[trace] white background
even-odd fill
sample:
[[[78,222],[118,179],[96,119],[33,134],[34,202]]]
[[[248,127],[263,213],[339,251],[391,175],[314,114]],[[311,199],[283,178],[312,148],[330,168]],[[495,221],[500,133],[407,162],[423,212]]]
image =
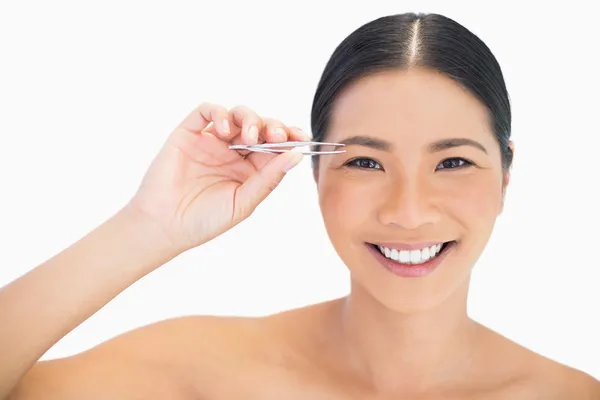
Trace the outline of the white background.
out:
[[[457,20],[482,38],[501,62],[514,108],[513,138],[516,144],[516,156],[505,211],[473,275],[469,309],[472,317],[535,351],[600,377],[600,262],[597,254],[600,224],[598,99],[600,66],[595,49],[600,33],[592,8],[583,2],[532,7],[530,2],[434,2],[424,0],[381,2],[319,2],[312,5],[288,2],[113,2],[2,2],[0,12],[0,286],[8,283],[56,254],[104,221],[131,197],[147,167],[173,127],[199,103],[209,101],[231,106],[244,103],[260,113],[309,130],[309,111],[317,81],[336,44],[360,25],[380,16],[411,11],[439,12]],[[307,157],[248,221],[203,247],[189,251],[138,282],[52,348],[45,359],[76,353],[132,328],[166,318],[187,314],[262,315],[344,295],[348,289],[348,274],[331,247],[323,227]]]

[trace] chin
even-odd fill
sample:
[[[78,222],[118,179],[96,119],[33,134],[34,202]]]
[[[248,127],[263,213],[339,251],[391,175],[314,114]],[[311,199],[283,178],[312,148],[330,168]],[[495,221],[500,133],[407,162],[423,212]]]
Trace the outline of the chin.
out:
[[[353,279],[351,297],[361,302],[361,308],[367,307],[375,311],[379,309],[383,311],[390,311],[394,313],[405,314],[410,314],[423,312],[437,308],[444,303],[447,297],[439,294],[407,292],[401,292],[389,287],[384,288],[379,285],[372,285],[371,282],[361,282],[357,279]]]
[[[390,311],[400,314],[413,314],[425,312],[439,308],[444,304],[447,299],[447,296],[431,296],[411,297],[399,295],[387,297],[380,296],[376,299],[381,306]]]
[[[468,279],[470,275],[470,268],[462,267],[470,264],[462,262],[461,251],[461,245],[459,241],[451,240],[442,245],[438,256],[429,263],[416,263],[412,265],[399,265],[393,260],[388,260],[377,246],[371,243],[363,243],[360,255],[356,254],[346,258],[355,260],[349,265],[352,278],[352,296],[376,307],[380,307],[397,313],[408,314],[426,311],[438,308],[448,302],[450,298],[456,298],[460,301],[466,301],[466,291],[468,287]]]

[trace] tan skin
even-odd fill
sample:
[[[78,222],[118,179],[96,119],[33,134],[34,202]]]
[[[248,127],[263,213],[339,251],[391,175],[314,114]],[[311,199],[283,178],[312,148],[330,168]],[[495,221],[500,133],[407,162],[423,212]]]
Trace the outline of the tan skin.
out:
[[[243,221],[284,177],[284,170],[300,161],[292,155],[276,156],[253,153],[246,159],[227,150],[227,142],[256,142],[247,130],[252,123],[265,141],[304,140],[303,132],[272,119],[263,119],[244,106],[229,110],[207,103],[194,112],[174,131],[150,168],[136,196],[116,216],[80,242],[0,291],[0,325],[17,327],[0,335],[0,352],[7,355],[0,371],[1,394],[11,393],[11,399],[154,399],[424,399],[600,399],[600,384],[593,377],[535,354],[468,318],[466,309],[470,272],[486,244],[502,206],[510,174],[502,169],[499,146],[489,128],[485,107],[452,81],[431,71],[416,70],[387,72],[365,78],[348,88],[337,101],[327,140],[344,141],[357,135],[388,142],[388,149],[352,144],[343,155],[321,156],[315,176],[323,218],[332,244],[351,272],[352,290],[347,297],[262,318],[189,317],[168,320],[128,332],[73,357],[35,363],[46,350],[136,280],[185,251],[205,243]],[[364,243],[391,242],[415,243],[427,241],[458,241],[435,272],[423,278],[400,278],[381,266]],[[485,150],[467,144],[434,151],[429,144],[451,138],[467,138],[480,144]],[[115,255],[108,259],[91,249],[110,242]],[[124,229],[129,234],[116,244],[109,240]],[[27,327],[18,324],[24,314],[33,315]],[[229,121],[230,133],[223,131],[223,117]],[[275,127],[283,128],[284,136],[275,137]],[[25,293],[39,293],[33,302]],[[69,306],[86,298],[82,306]],[[35,313],[43,304],[45,313]]]

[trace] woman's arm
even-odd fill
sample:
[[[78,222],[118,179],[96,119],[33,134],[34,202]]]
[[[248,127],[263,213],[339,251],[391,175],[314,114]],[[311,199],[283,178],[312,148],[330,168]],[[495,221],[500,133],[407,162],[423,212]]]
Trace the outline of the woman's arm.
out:
[[[286,173],[302,159],[302,154],[292,152],[276,155],[256,154],[244,155],[228,148],[230,143],[256,144],[259,139],[267,142],[308,140],[298,128],[289,128],[276,119],[263,119],[247,107],[239,106],[229,110],[219,105],[204,103],[189,114],[173,131],[149,167],[136,193],[128,204],[111,218],[67,249],[0,290],[0,399],[7,398],[40,357],[58,341],[136,281],[184,251],[201,245],[227,231],[248,217],[282,180]],[[63,388],[93,376],[102,365],[123,363],[123,351],[116,352],[116,358],[104,350],[37,367],[28,377],[25,392],[33,393],[45,386],[36,382],[53,382],[48,376],[59,376]],[[143,369],[134,355],[130,371],[135,374]],[[96,361],[89,354],[100,354],[101,361]],[[93,384],[104,383],[99,376]],[[112,375],[118,380],[120,375]]]
[[[149,220],[130,207],[126,207],[68,248],[0,290],[0,398],[4,399],[42,355],[64,336],[95,313],[125,289],[141,278],[177,255],[174,248],[160,229]]]

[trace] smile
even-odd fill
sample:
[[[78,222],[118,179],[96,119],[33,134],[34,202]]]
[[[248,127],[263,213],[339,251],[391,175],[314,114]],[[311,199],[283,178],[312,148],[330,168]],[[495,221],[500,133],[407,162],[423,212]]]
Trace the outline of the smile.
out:
[[[445,242],[419,249],[407,250],[401,250],[380,245],[376,245],[377,249],[387,258],[403,264],[409,264],[411,265],[422,264],[439,256],[442,251],[450,242]]]
[[[384,244],[367,244],[370,251],[380,263],[387,269],[396,275],[404,277],[422,277],[427,275],[436,269],[450,251],[457,245],[457,241],[448,241],[450,242],[430,243],[424,243],[420,245]]]

